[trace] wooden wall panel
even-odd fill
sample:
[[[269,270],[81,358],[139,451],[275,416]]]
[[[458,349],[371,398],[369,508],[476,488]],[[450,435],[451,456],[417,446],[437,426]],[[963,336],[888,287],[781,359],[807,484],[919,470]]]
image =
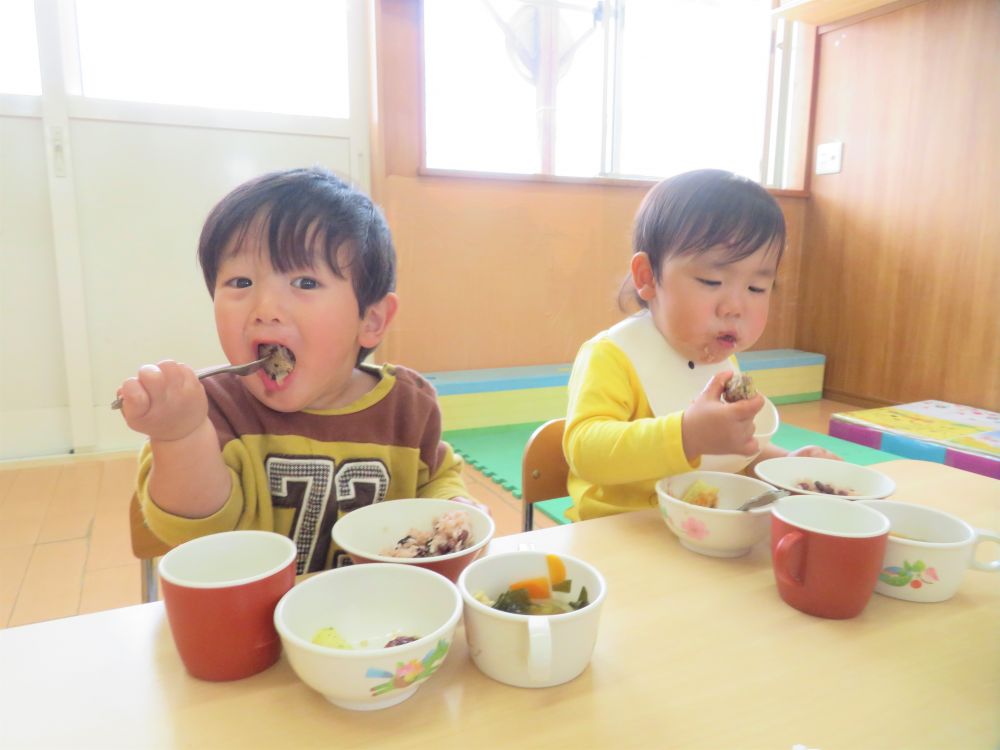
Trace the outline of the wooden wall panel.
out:
[[[830,396],[896,403],[935,398],[1000,410],[1000,44],[1000,4],[995,0],[931,0],[821,35],[814,143],[844,142],[842,173],[812,177],[812,196],[806,216],[797,345],[827,354],[826,385]]]
[[[559,363],[571,361],[582,341],[621,318],[616,304],[617,290],[628,269],[632,218],[649,184],[616,185],[420,175],[419,4],[408,0],[381,0],[376,10],[379,108],[373,151],[383,155],[384,174],[372,174],[375,197],[385,211],[398,248],[400,312],[377,356],[427,371]],[[781,271],[768,330],[757,348],[791,347],[795,339],[798,266],[805,200],[783,196],[779,200],[788,218],[790,243]]]

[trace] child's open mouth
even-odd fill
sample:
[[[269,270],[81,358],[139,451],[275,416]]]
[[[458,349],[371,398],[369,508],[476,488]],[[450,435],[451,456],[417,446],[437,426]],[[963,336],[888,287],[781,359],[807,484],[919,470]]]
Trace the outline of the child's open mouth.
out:
[[[274,382],[279,383],[292,372],[295,366],[295,355],[291,350],[281,344],[258,344],[258,358],[268,356],[269,360],[263,364],[263,370]]]

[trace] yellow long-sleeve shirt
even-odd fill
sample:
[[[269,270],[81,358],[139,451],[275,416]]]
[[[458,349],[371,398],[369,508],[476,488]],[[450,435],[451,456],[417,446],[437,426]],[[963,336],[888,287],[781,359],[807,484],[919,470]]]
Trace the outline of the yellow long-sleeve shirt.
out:
[[[658,417],[654,415],[635,368],[622,350],[602,332],[582,346],[574,362],[568,389],[569,402],[563,447],[570,469],[567,486],[575,504],[566,514],[574,521],[658,506],[655,485],[660,478],[693,470],[699,465],[689,463],[684,453],[681,428],[683,411],[679,411]]]

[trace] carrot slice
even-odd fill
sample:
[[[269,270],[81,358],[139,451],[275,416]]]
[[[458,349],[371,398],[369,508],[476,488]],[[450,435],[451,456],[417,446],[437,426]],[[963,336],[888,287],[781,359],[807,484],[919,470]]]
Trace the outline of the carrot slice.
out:
[[[543,577],[520,580],[510,584],[509,590],[526,589],[530,598],[538,600],[546,599],[550,597],[550,592],[548,580]]]
[[[566,578],[566,568],[564,562],[557,556],[549,553],[546,558],[551,585],[555,586],[563,582]]]

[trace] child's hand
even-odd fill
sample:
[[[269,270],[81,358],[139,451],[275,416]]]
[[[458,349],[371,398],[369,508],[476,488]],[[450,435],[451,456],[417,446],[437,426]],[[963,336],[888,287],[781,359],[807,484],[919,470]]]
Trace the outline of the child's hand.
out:
[[[764,405],[764,398],[758,394],[752,398],[731,403],[722,402],[721,396],[726,384],[733,375],[730,371],[718,373],[711,379],[702,392],[683,413],[682,432],[685,455],[690,463],[705,454],[730,454],[753,455],[760,448],[754,436],[754,417]]]
[[[843,460],[841,457],[819,446],[809,445],[790,452],[788,456],[797,456],[814,457],[837,460]]]
[[[119,390],[119,394],[122,398],[122,413],[129,427],[134,430],[148,435],[151,440],[164,441],[175,441],[191,435],[207,418],[208,404],[205,392],[192,369],[188,366],[167,360],[154,365],[144,365],[138,372],[137,377],[126,379]]]
[[[489,506],[486,505],[475,500],[459,496],[449,498],[454,501],[475,507],[483,512],[488,516],[492,516]]]

